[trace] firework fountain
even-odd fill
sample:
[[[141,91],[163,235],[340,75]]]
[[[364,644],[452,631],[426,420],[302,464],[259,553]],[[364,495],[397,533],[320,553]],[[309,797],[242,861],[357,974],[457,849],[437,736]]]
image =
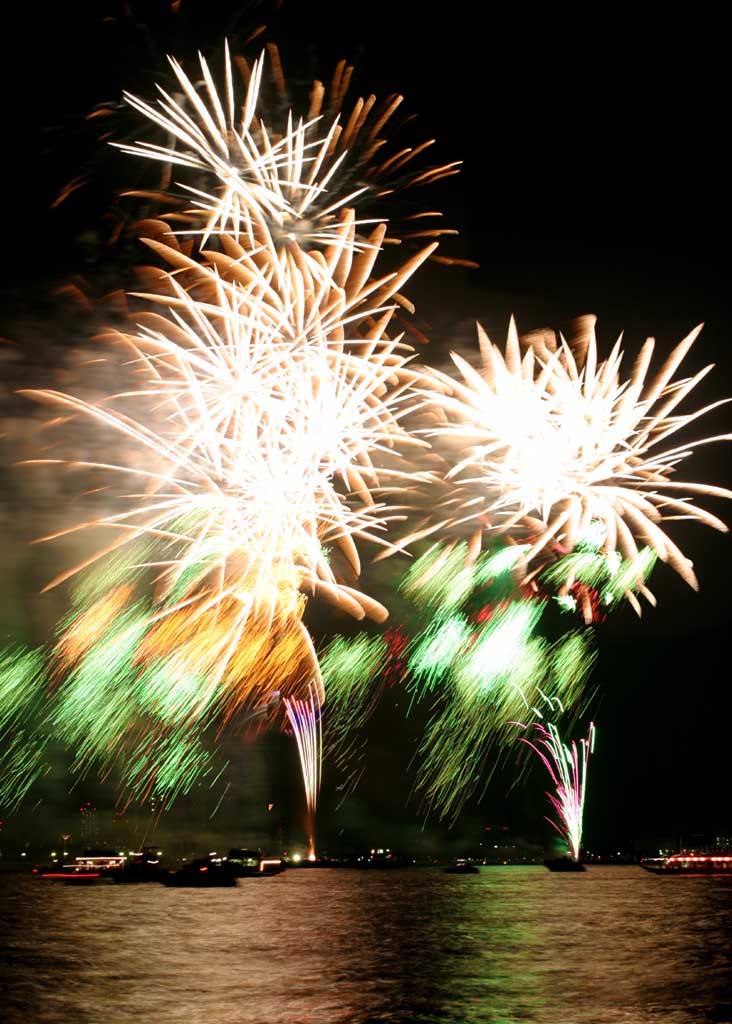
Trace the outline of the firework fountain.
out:
[[[305,791],[307,812],[308,860],[313,862],[316,858],[315,847],[315,817],[322,770],[322,742],[321,709],[317,691],[311,686],[307,701],[296,698],[284,698],[286,712],[297,743]]]
[[[590,726],[587,737],[567,745],[561,740],[556,724],[550,723],[546,726],[536,723],[534,727],[536,739],[532,740],[520,736],[520,741],[527,744],[540,758],[550,776],[553,788],[547,795],[557,815],[558,820],[546,819],[557,831],[565,843],[571,860],[575,863],[579,862],[582,838],[584,808],[589,757],[594,749],[595,735],[594,722]]]

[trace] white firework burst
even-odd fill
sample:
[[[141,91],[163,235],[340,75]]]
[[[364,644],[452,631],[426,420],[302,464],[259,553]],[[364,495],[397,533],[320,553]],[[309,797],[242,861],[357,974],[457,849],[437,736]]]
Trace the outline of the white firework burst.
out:
[[[293,608],[298,593],[323,595],[354,616],[386,617],[385,608],[345,583],[332,567],[326,548],[340,548],[354,580],[361,569],[354,537],[390,546],[384,535],[391,513],[371,496],[383,478],[399,471],[374,469],[374,457],[408,438],[400,423],[409,394],[408,348],[385,334],[391,310],[373,309],[371,335],[349,338],[326,289],[321,319],[300,291],[307,284],[308,276],[288,275],[289,292],[280,291],[275,305],[267,274],[244,285],[221,280],[215,269],[196,268],[208,285],[211,301],[197,301],[170,275],[167,314],[141,314],[136,335],[117,334],[117,340],[129,351],[142,379],[138,387],[96,403],[53,391],[28,392],[34,397],[82,414],[126,437],[135,456],[121,463],[90,463],[90,468],[128,476],[146,485],[128,496],[131,508],[72,528],[107,527],[122,534],[86,562],[63,573],[51,586],[135,538],[155,539],[165,552],[157,563],[166,591],[173,592],[184,577],[187,581],[181,601],[200,600],[202,588],[210,592],[210,604],[238,597],[246,615],[271,617],[283,602]],[[301,319],[292,315],[293,308],[309,313]]]
[[[243,99],[237,95],[238,89],[227,44],[224,53],[224,88],[220,96],[205,58],[199,55],[202,78],[199,89],[173,57],[168,58],[182,93],[173,96],[158,85],[160,96],[156,106],[125,92],[126,102],[167,134],[170,145],[142,141],[114,144],[124,152],[203,174],[204,181],[213,180],[214,188],[198,188],[183,181],[180,186],[190,197],[195,218],[206,222],[203,227],[177,232],[199,235],[203,246],[212,234],[250,237],[264,219],[277,247],[295,240],[302,247],[323,246],[333,242],[338,211],[361,196],[364,187],[346,193],[330,192],[331,184],[348,152],[332,155],[340,130],[337,116],[322,138],[317,135],[318,116],[305,121],[288,114],[285,130],[278,135],[256,114],[265,54],[254,63]],[[354,241],[356,249],[367,243]]]
[[[712,367],[708,366],[692,376],[674,380],[675,373],[701,330],[699,326],[677,345],[654,376],[648,377],[655,341],[647,339],[628,378],[621,380],[621,338],[605,360],[599,360],[593,318],[583,318],[580,335],[572,345],[549,332],[528,336],[523,349],[513,320],[503,352],[478,328],[482,367],[478,371],[457,353],[451,356],[462,378],[458,381],[439,371],[429,371],[434,386],[422,389],[444,421],[427,433],[434,438],[456,441],[460,449],[447,475],[451,495],[439,512],[444,527],[478,520],[473,551],[484,529],[521,535],[531,541],[521,560],[527,564],[573,550],[593,524],[602,524],[605,551],[618,551],[641,571],[638,544],[648,545],[694,588],[698,586],[691,562],[679,549],[663,526],[670,519],[689,518],[726,532],[726,524],[694,502],[697,495],[731,498],[732,491],[708,484],[676,480],[676,469],[700,445],[731,439],[731,435],[706,437],[692,443],[676,444],[669,440],[699,417],[723,404],[723,400],[685,414],[675,410]]]

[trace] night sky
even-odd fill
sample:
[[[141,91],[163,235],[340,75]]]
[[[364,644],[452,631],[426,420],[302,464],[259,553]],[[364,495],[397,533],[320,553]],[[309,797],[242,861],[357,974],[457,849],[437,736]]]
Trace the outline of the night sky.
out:
[[[592,24],[550,11],[538,15],[524,6],[451,3],[432,16],[423,3],[405,2],[270,4],[192,3],[184,20],[165,15],[166,4],[132,4],[159,50],[186,56],[266,20],[292,74],[326,76],[341,55],[357,62],[363,89],[403,91],[423,137],[435,137],[440,158],[464,160],[464,172],[418,197],[461,231],[446,251],[480,262],[477,271],[431,267],[418,272],[408,290],[432,346],[428,357],[441,362],[452,345],[472,343],[475,318],[499,341],[513,312],[521,329],[567,325],[578,314],[595,312],[605,353],[623,328],[628,359],[650,333],[664,354],[701,320],[707,327],[684,365],[691,372],[714,360],[718,367],[695,393],[698,406],[730,393],[730,314],[727,304],[729,218],[725,60],[721,29],[687,10],[680,21],[612,8],[593,11]],[[727,790],[731,701],[728,664],[730,543],[727,538],[704,527],[680,523],[674,535],[694,562],[702,590],[695,595],[671,570],[659,564],[651,585],[660,602],[639,620],[626,607],[598,628],[600,659],[594,675],[598,747],[592,765],[585,834],[588,846],[661,835],[732,832]],[[110,3],[59,5],[41,20],[37,9],[20,11],[26,27],[5,38],[4,94],[19,151],[4,155],[5,317],[0,332],[21,346],[35,344],[39,318],[55,318],[47,294],[70,273],[94,274],[80,237],[125,179],[107,158],[94,189],[63,211],[48,213],[54,195],[74,170],[75,152],[90,156],[80,117],[95,104],[118,96],[122,87],[150,95],[156,66],[144,35],[128,18],[102,24],[99,11],[121,9]],[[367,772],[356,794],[336,813],[333,788],[326,784],[321,826],[326,835],[417,845],[423,819],[411,793],[409,765],[418,723],[394,707],[399,695],[389,691],[368,732]],[[238,797],[224,803],[216,822],[201,825],[191,804],[178,824],[200,835],[237,828],[250,817],[252,829],[270,827],[247,801],[262,807],[273,792],[290,815],[297,801],[293,752],[276,737],[262,742],[233,781]],[[526,784],[536,795],[511,792],[499,778],[480,802],[473,801],[454,829],[452,839],[477,836],[485,823],[508,823],[516,834],[541,834],[543,780],[537,771]],[[698,452],[686,477],[729,486],[729,450],[721,445]],[[729,430],[730,412],[723,410],[703,422],[699,434]],[[725,502],[708,500],[711,511],[729,520]],[[446,837],[432,817],[423,836]],[[86,785],[96,800],[111,800],[101,787]]]

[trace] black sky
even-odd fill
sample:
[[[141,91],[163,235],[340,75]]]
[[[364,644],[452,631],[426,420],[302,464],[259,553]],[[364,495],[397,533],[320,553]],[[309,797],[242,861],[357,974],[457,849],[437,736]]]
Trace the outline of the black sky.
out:
[[[185,56],[265,20],[293,72],[325,75],[341,55],[357,60],[364,89],[402,91],[425,136],[435,135],[440,156],[465,161],[462,174],[423,197],[462,232],[452,251],[480,262],[478,271],[426,269],[411,289],[435,351],[442,353],[479,318],[499,339],[512,312],[524,328],[565,325],[581,312],[598,313],[600,334],[608,348],[623,327],[631,352],[653,333],[663,353],[702,319],[708,325],[687,362],[694,371],[712,360],[719,365],[699,393],[707,401],[730,393],[728,133],[724,41],[721,25],[687,7],[679,17],[606,5],[573,17],[548,8],[455,2],[430,9],[425,3],[376,0],[367,5],[329,2],[269,4],[192,3],[184,4],[186,21],[168,16],[165,3],[132,5],[148,35],[127,18],[104,22],[99,13],[123,8],[110,3],[58,5],[49,12],[17,8],[23,26],[5,40],[5,101],[20,151],[3,155],[6,200],[3,212],[8,305],[13,291],[36,295],[44,282],[74,269],[78,253],[71,216],[47,213],[65,173],[79,116],[96,103],[117,97],[122,86],[145,91],[156,67],[145,38]],[[732,829],[725,786],[729,771],[729,539],[706,529],[680,524],[681,543],[695,562],[703,590],[697,596],[661,565],[653,578],[660,605],[638,621],[627,608],[600,627],[597,716],[600,730],[588,812],[588,836],[599,842],[654,833]],[[398,823],[419,821],[418,806],[396,785],[385,798],[384,778],[400,777],[408,764],[410,735],[386,709],[370,737],[369,771],[358,794],[359,814],[398,835]],[[729,484],[729,454],[723,446],[698,453],[692,478]],[[466,832],[493,809],[526,828],[525,809],[491,792],[466,819]],[[729,429],[729,412],[710,420],[710,429]],[[718,502],[711,509],[724,517],[730,513]]]

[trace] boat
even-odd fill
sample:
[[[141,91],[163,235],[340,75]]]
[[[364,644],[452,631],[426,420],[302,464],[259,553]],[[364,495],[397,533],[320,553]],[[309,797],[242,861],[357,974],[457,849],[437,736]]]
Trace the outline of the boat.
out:
[[[123,869],[126,858],[111,851],[90,851],[79,857],[75,858],[73,862],[60,864],[56,862],[49,866],[33,868],[33,873],[42,880],[66,882],[70,884],[79,885],[112,881],[115,875]]]
[[[167,873],[162,880],[163,884],[168,887],[202,888],[221,887],[236,887],[236,879],[225,863],[213,861],[209,858],[196,860],[184,865],[178,870]]]
[[[458,859],[452,864],[442,869],[445,873],[465,875],[470,874],[480,874],[478,867],[463,858]]]
[[[285,871],[285,864],[281,857],[266,857],[259,851],[245,849],[231,848],[225,861],[226,869],[235,877],[269,877]]]
[[[717,875],[732,874],[732,853],[718,854],[695,853],[673,854],[660,862],[656,860],[641,861],[641,867],[654,874],[667,875]]]
[[[548,858],[544,860],[544,864],[551,872],[584,872],[586,869],[583,863],[566,856],[552,858]]]
[[[150,848],[144,848],[140,851],[132,853],[121,869],[114,872],[111,879],[117,884],[163,883],[169,872],[161,866],[159,858],[156,852]]]
[[[415,862],[388,848],[371,849],[370,854],[359,856],[352,866],[358,869],[372,869],[385,870],[402,868],[410,866]]]

